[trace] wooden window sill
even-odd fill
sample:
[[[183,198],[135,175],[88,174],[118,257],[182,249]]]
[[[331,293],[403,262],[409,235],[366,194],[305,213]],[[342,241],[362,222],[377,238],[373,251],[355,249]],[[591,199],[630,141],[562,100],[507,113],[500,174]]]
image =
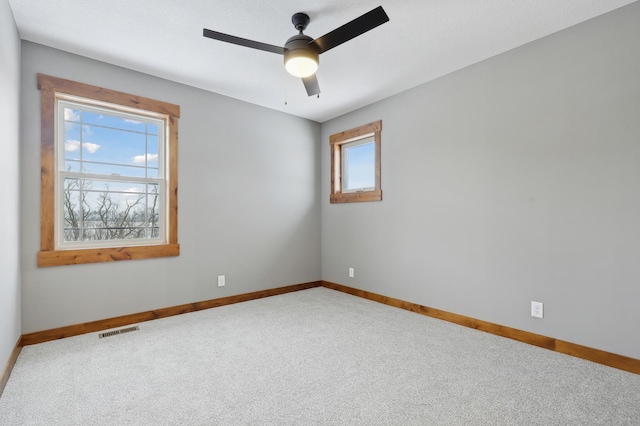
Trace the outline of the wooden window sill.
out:
[[[38,254],[38,267],[45,267],[78,264],[82,264],[128,260],[145,259],[163,257],[179,256],[180,252],[180,244],[163,244],[165,245],[137,246],[107,248],[64,250],[40,251]]]
[[[374,191],[357,192],[349,193],[335,193],[330,195],[330,203],[340,203],[357,202],[380,201],[382,200],[382,190],[376,190]]]

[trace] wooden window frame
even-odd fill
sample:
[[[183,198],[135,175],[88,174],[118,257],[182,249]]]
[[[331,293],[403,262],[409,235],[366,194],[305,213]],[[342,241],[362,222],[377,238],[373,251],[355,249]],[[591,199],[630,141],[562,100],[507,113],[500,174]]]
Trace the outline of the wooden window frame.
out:
[[[382,121],[378,120],[361,126],[338,133],[330,136],[331,160],[331,184],[330,203],[366,202],[382,200],[381,180],[381,139]],[[352,192],[342,192],[342,146],[353,141],[373,136],[375,146],[375,186],[373,190]]]
[[[40,208],[41,224],[41,244],[37,259],[38,267],[69,265],[174,256],[179,256],[180,248],[178,241],[178,119],[180,115],[180,107],[176,105],[46,75],[38,73],[37,78],[38,88],[41,92],[41,204]],[[55,162],[56,135],[55,130],[55,107],[57,100],[57,94],[63,94],[156,113],[166,116],[168,144],[167,152],[169,156],[167,175],[167,244],[162,244],[61,250],[55,248],[55,182],[58,171]]]

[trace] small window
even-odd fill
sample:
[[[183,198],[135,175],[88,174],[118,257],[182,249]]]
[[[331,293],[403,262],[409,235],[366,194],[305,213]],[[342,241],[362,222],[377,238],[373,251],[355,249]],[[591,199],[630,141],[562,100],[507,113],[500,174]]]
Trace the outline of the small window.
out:
[[[341,146],[342,158],[342,192],[345,193],[367,191],[375,190],[375,141],[373,137],[346,143]]]
[[[41,250],[38,255],[38,266],[46,266],[137,259],[178,255],[177,232],[177,128],[178,106],[38,74],[38,86],[41,91],[42,115]]]
[[[381,120],[330,136],[332,172],[331,173],[331,186],[330,203],[377,201],[382,200],[380,165]]]

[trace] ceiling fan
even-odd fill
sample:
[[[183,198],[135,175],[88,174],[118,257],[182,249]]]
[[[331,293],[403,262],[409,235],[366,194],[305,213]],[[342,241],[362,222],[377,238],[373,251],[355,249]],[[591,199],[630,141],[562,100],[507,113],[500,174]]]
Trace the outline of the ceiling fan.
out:
[[[292,22],[299,34],[295,35],[288,39],[283,47],[267,44],[230,35],[207,29],[203,29],[203,36],[221,41],[265,51],[284,55],[285,67],[289,73],[302,79],[308,96],[319,95],[320,90],[317,78],[315,74],[318,68],[319,60],[319,55],[364,33],[390,20],[381,5],[380,6],[372,10],[315,40],[303,33],[310,21],[310,17],[306,14],[301,12],[292,15]]]

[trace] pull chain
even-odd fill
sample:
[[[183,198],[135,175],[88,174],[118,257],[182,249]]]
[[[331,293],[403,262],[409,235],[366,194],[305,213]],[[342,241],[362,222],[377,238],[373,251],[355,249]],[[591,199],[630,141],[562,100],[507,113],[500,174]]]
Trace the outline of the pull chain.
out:
[[[284,77],[284,83],[285,99],[284,103],[286,107],[288,104],[288,86],[287,77],[286,73],[283,73]]]

